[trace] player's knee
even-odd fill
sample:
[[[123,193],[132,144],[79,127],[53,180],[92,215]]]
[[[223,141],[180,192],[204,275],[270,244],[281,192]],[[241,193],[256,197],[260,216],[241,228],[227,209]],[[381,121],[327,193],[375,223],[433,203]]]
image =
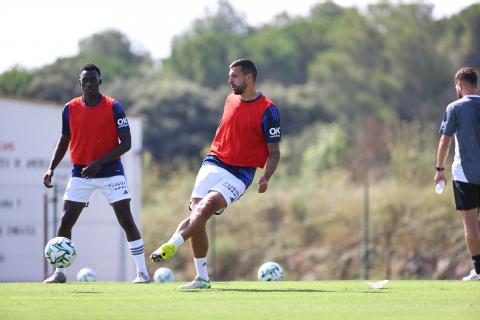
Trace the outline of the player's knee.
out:
[[[204,201],[202,201],[197,205],[196,210],[192,214],[204,220],[208,220],[211,215],[215,212],[215,209],[213,201],[209,199],[204,199]]]
[[[71,230],[74,224],[75,224],[75,220],[70,216],[64,213],[60,221],[60,223],[59,228],[62,229],[67,230]]]
[[[135,228],[135,224],[131,215],[132,214],[124,213],[116,216],[121,227],[126,230],[127,229]]]

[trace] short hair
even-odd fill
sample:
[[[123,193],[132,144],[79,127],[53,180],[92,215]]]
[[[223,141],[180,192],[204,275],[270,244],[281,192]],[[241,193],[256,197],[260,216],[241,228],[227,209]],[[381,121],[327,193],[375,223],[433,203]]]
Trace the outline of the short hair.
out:
[[[454,78],[455,82],[459,81],[466,82],[472,86],[473,87],[477,87],[477,74],[475,70],[473,68],[469,67],[464,67],[459,70],[456,73]]]
[[[251,74],[253,77],[254,81],[256,81],[257,75],[257,69],[255,65],[252,60],[246,59],[239,59],[237,60],[236,60],[230,64],[229,68],[233,68],[239,66],[241,67],[241,70],[244,75],[247,74]]]
[[[86,64],[85,64],[81,67],[80,72],[81,74],[84,71],[95,71],[97,72],[99,76],[101,76],[101,72],[98,66],[92,63],[88,63]]]

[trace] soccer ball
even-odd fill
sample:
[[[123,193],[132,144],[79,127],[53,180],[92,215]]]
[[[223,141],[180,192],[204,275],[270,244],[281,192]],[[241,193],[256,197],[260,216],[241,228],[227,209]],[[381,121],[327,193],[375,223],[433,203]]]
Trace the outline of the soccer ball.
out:
[[[283,270],[281,266],[277,263],[275,262],[266,262],[260,266],[257,276],[259,281],[278,281],[283,279]]]
[[[153,278],[155,282],[173,282],[175,281],[175,277],[173,272],[171,269],[164,267],[159,267],[155,272]]]
[[[96,280],[96,275],[94,271],[92,269],[88,268],[83,268],[76,274],[77,281],[82,282],[95,282]]]
[[[76,256],[76,252],[74,244],[70,239],[63,237],[55,237],[48,242],[45,248],[45,257],[49,263],[56,267],[63,268],[70,266],[74,261]]]

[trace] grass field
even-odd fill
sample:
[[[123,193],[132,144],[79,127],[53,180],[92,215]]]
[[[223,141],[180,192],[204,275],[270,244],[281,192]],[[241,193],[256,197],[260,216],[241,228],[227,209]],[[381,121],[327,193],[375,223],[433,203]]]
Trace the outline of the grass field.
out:
[[[177,289],[178,283],[162,284],[133,285],[128,283],[76,283],[58,284],[26,283],[0,283],[0,319],[63,319],[108,319],[112,320],[125,319],[243,319],[392,319],[480,319],[480,282],[442,281],[392,281],[383,289],[369,289],[364,281],[336,281],[308,282],[215,282],[211,290],[201,291],[181,291]]]

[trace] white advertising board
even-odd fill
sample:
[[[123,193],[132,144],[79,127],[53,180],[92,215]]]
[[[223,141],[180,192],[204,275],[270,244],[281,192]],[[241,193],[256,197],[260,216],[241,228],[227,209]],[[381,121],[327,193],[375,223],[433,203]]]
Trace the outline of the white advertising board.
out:
[[[47,169],[56,144],[61,135],[61,106],[54,106],[41,103],[0,97],[0,118],[2,122],[0,126],[0,281],[43,281],[46,271],[50,272],[54,269],[50,266],[45,271],[43,254],[45,240],[54,237],[62,214],[63,194],[72,170],[68,153],[55,171],[54,179],[55,189],[48,189],[43,186],[43,175]],[[81,268],[88,267],[96,272],[98,281],[129,281],[135,277],[135,267],[127,245],[125,234],[119,225],[111,207],[100,192],[95,192],[88,207],[84,209],[72,232],[72,237],[77,249],[77,256],[73,265],[66,270],[68,281],[75,281],[75,275]],[[141,207],[141,171],[142,129],[140,119],[127,115],[132,133],[132,149],[122,157],[130,192],[132,196],[131,207],[137,226],[141,227],[140,215]],[[44,215],[45,202],[48,215],[45,222]]]

